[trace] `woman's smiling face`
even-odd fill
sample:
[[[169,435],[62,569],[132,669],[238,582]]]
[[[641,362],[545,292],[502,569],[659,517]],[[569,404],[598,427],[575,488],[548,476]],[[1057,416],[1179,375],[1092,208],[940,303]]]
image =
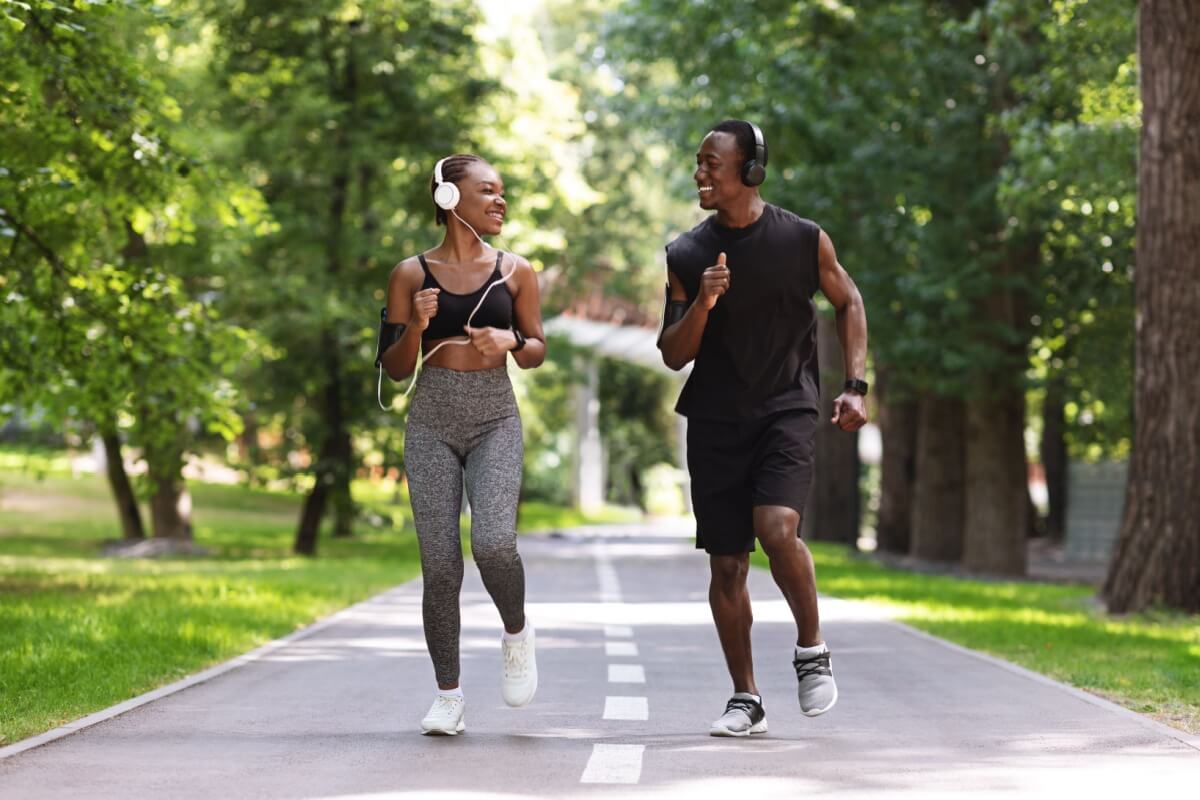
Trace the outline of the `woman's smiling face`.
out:
[[[507,212],[507,202],[504,195],[504,184],[495,168],[483,161],[475,161],[466,166],[466,175],[457,182],[460,191],[461,199],[455,211],[481,235],[486,234],[495,235],[500,233]]]

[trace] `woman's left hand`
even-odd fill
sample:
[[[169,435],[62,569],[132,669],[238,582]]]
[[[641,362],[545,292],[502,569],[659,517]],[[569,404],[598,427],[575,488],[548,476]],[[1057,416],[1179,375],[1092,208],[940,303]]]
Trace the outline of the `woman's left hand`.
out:
[[[515,336],[511,330],[492,327],[468,328],[467,332],[474,347],[484,356],[503,355],[512,349],[516,343]]]

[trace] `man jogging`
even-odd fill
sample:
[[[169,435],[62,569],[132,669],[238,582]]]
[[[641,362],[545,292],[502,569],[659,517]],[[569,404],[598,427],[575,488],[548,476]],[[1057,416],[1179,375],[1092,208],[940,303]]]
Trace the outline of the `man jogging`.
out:
[[[764,181],[768,147],[759,128],[748,122],[729,119],[712,128],[699,146],[695,176],[701,208],[717,212],[667,246],[668,290],[660,347],[665,364],[676,370],[696,361],[675,410],[688,418],[687,450],[698,546],[710,555],[710,604],[734,690],[725,712],[709,729],[713,736],[744,736],[768,731],[763,706],[754,678],[751,650],[751,606],[746,584],[750,554],[758,540],[769,559],[771,572],[796,619],[797,637],[793,658],[802,713],[813,717],[830,710],[838,698],[828,648],[821,636],[813,559],[797,534],[813,471],[813,437],[819,422],[815,292],[819,289],[836,308],[838,333],[845,355],[845,389],[834,402],[833,424],[848,432],[865,425],[867,323],[862,297],[838,261],[831,239],[813,222],[764,202],[757,187]]]

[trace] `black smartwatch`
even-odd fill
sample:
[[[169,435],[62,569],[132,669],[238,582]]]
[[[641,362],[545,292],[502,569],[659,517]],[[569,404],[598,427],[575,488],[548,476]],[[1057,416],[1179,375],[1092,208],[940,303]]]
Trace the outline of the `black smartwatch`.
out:
[[[514,346],[510,350],[510,352],[516,352],[521,350],[526,344],[526,337],[514,326],[512,330],[514,334],[516,342]]]
[[[852,379],[846,379],[843,389],[846,391],[853,391],[863,396],[867,395],[869,386],[868,383],[860,379]]]

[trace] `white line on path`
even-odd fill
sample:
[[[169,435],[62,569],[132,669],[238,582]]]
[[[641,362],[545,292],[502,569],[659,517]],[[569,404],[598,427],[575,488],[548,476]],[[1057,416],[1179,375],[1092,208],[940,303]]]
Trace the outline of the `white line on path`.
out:
[[[611,561],[603,551],[599,549],[595,562],[600,591],[601,601],[618,603],[622,601],[621,590],[616,570]]]
[[[608,664],[608,681],[611,683],[631,683],[644,684],[646,681],[643,665],[615,664]]]
[[[638,656],[638,649],[636,644],[632,642],[614,642],[610,641],[605,643],[606,656],[611,657],[634,657]]]
[[[640,778],[644,745],[617,745],[595,744],[580,783],[637,784]]]
[[[649,714],[647,697],[625,696],[606,696],[603,719],[610,720],[621,720],[644,721],[648,719]]]
[[[641,775],[645,745],[595,744],[580,781],[586,784],[638,784]],[[595,565],[602,603],[622,604],[622,595],[617,572],[602,543],[595,549]],[[606,696],[603,719],[612,720],[645,721],[649,715],[647,697],[625,696]],[[631,641],[634,632],[630,626],[605,624],[606,639],[623,639],[627,641],[605,641],[606,657],[636,657],[638,653],[637,645]],[[608,682],[645,684],[644,669],[642,665],[609,663],[608,668]]]

